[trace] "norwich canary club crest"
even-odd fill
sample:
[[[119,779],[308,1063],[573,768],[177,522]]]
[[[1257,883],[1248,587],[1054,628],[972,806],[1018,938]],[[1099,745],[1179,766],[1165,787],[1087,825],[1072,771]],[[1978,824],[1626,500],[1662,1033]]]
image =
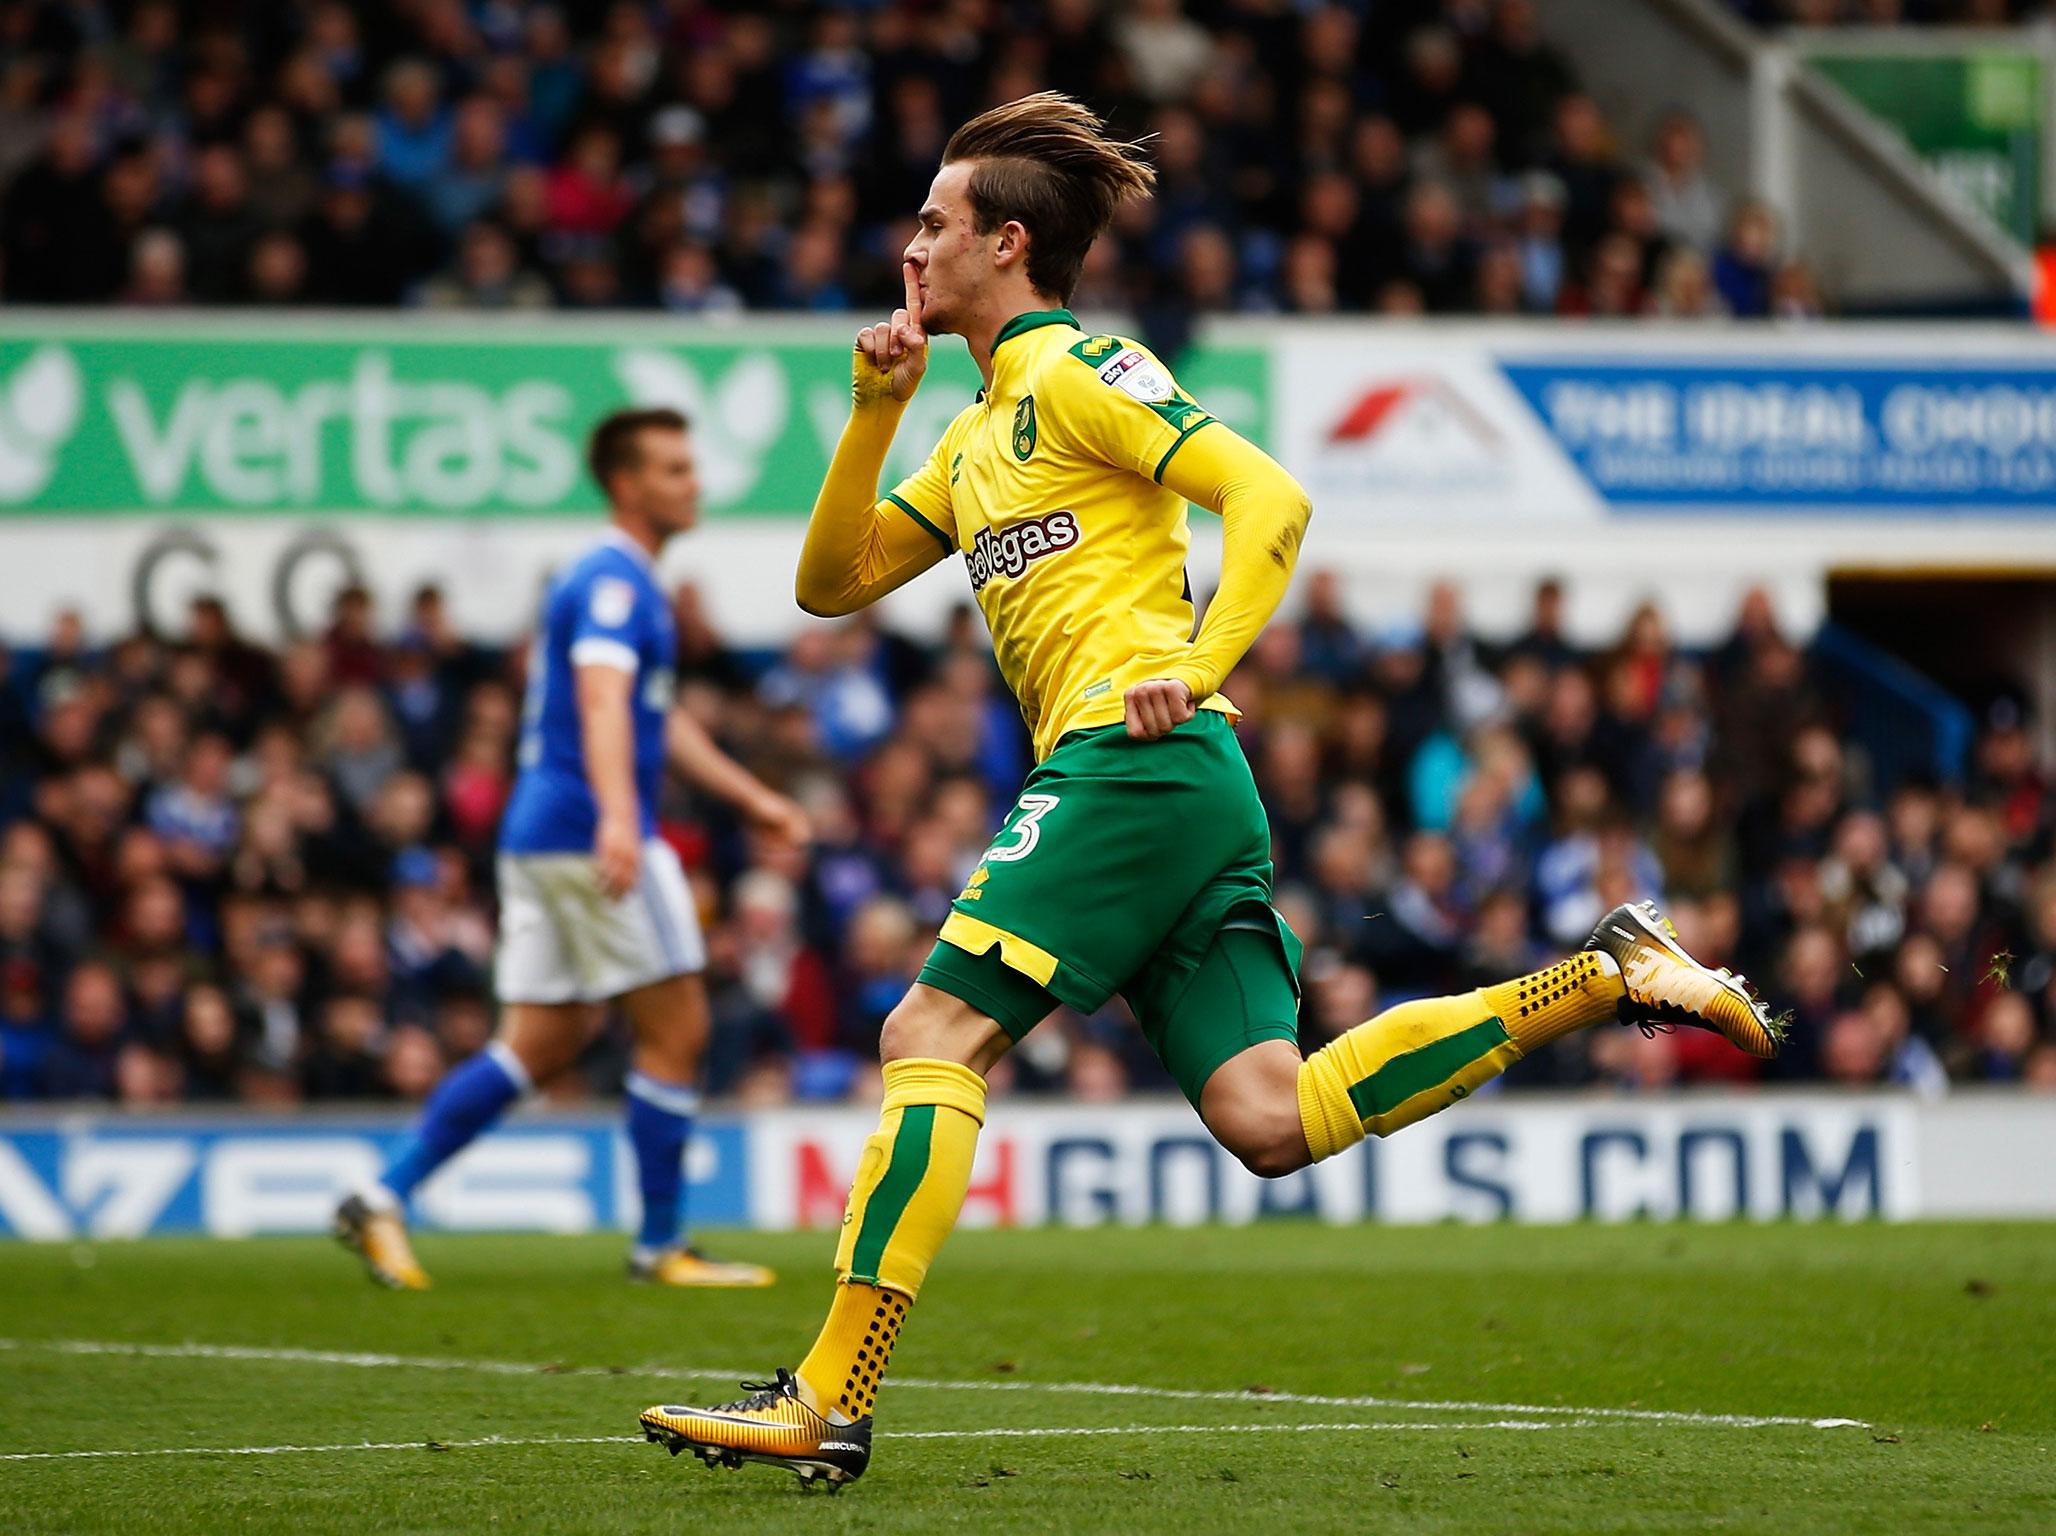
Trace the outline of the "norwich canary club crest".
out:
[[[1018,406],[1014,417],[1012,433],[1012,449],[1017,460],[1024,462],[1030,458],[1036,445],[1037,433],[1035,406],[1033,395],[1023,396]]]

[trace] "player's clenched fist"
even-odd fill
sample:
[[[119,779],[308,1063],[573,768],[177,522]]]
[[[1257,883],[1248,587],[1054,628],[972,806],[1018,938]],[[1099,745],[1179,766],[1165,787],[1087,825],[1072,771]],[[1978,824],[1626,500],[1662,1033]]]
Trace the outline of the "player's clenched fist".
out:
[[[923,323],[918,269],[911,260],[902,263],[906,306],[895,311],[892,320],[865,328],[857,334],[853,364],[853,397],[860,407],[886,397],[903,402],[911,398],[926,370],[928,355],[928,343]]]
[[[1174,679],[1152,679],[1133,685],[1124,693],[1125,721],[1128,736],[1138,740],[1154,741],[1167,734],[1178,725],[1193,719],[1196,711],[1190,688],[1183,681]]]

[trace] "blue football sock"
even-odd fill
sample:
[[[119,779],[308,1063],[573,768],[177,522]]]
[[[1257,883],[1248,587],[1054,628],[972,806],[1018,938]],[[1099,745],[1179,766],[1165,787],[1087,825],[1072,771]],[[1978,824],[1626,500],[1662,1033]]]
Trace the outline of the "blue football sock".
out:
[[[507,1107],[529,1089],[528,1077],[517,1056],[497,1040],[447,1074],[431,1094],[407,1144],[389,1165],[379,1181],[400,1202],[406,1202],[420,1183],[497,1120]]]
[[[635,1244],[640,1252],[652,1254],[678,1244],[682,1228],[684,1199],[683,1158],[699,1096],[690,1086],[666,1082],[641,1072],[630,1072],[626,1082],[626,1127],[637,1163],[643,1215]]]

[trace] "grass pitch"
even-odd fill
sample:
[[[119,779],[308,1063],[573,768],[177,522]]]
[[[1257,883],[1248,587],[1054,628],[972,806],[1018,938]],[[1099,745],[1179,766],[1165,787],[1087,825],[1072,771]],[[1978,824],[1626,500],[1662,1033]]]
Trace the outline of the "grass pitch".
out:
[[[774,1468],[712,1471],[635,1438],[635,1413],[649,1402],[732,1397],[733,1377],[796,1361],[824,1302],[829,1237],[725,1237],[714,1247],[780,1264],[784,1281],[770,1292],[670,1293],[625,1284],[615,1238],[428,1237],[419,1244],[438,1289],[416,1297],[376,1291],[344,1253],[316,1239],[0,1248],[0,1518],[8,1532],[374,1532],[977,1531],[1852,1532],[2056,1531],[2056,1227],[2038,1225],[1337,1229],[1282,1223],[1242,1229],[962,1233],[953,1238],[897,1352],[872,1472],[841,1496],[807,1495]]]

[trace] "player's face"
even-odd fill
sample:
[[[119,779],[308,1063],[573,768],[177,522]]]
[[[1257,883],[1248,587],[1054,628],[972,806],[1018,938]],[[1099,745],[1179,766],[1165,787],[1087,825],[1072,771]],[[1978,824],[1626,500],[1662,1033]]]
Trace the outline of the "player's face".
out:
[[[940,168],[919,216],[917,231],[904,250],[904,257],[915,265],[920,276],[924,329],[931,334],[954,334],[966,316],[974,311],[993,272],[988,247],[994,236],[980,236],[974,226],[968,190],[971,171],[970,163],[951,163]]]
[[[699,489],[690,437],[687,433],[652,428],[640,434],[638,465],[617,481],[627,503],[668,535],[684,532],[697,524],[699,508]]]

